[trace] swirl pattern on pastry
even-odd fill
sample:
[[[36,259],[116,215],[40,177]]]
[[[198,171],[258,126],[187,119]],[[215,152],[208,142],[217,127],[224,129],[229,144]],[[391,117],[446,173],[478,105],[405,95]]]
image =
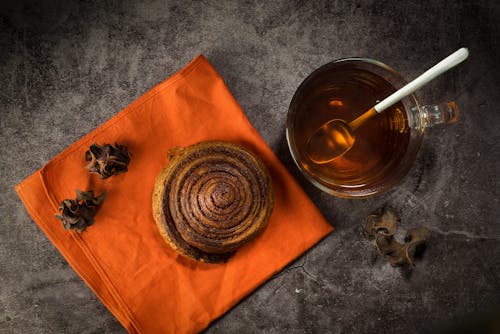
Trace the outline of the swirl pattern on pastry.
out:
[[[226,261],[237,249],[257,236],[265,226],[271,213],[273,205],[273,193],[269,173],[260,159],[241,146],[226,142],[213,141],[202,142],[178,151],[171,159],[168,165],[160,174],[157,179],[153,196],[153,212],[160,232],[166,241],[181,254],[200,261],[214,263]]]

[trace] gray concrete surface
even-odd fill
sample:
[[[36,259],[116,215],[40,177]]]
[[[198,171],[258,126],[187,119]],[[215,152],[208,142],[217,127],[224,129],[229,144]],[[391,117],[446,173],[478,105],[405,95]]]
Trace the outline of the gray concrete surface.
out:
[[[206,333],[433,333],[489,323],[493,311],[499,320],[500,288],[500,229],[499,212],[500,70],[500,4],[496,1],[315,1],[58,1],[2,1],[0,8],[0,209],[1,215],[0,234],[0,333],[123,333],[123,328],[85,285],[29,217],[12,188],[70,144],[94,128],[181,67],[199,53],[203,53],[217,69],[257,129],[337,230],[211,325]],[[328,61],[349,56],[363,56],[382,60],[410,78],[461,46],[470,47],[470,60],[418,92],[427,103],[456,99],[461,109],[461,122],[453,126],[437,128],[428,133],[418,160],[406,178],[391,192],[366,200],[343,200],[318,192],[304,180],[293,164],[284,137],[286,111],[294,91],[309,72]],[[366,215],[387,202],[401,212],[403,229],[424,224],[434,235],[425,255],[409,278],[382,261],[372,259],[373,247],[359,236],[359,225]]]

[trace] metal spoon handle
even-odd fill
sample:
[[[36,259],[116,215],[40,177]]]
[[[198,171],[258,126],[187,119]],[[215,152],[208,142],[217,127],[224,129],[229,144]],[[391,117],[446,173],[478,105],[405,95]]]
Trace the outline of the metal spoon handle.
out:
[[[468,48],[461,48],[432,67],[415,79],[374,106],[374,109],[379,113],[411,94],[438,76],[459,64],[467,58],[469,54]]]

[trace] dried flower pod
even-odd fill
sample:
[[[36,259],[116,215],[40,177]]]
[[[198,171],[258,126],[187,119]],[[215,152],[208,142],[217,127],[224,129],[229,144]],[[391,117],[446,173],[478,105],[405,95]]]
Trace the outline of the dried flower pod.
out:
[[[85,192],[76,189],[76,199],[66,199],[62,201],[59,207],[61,214],[55,214],[56,218],[61,220],[65,229],[69,230],[74,228],[78,233],[83,232],[86,228],[94,223],[94,217],[98,208],[105,198],[105,191],[99,197],[94,197],[94,194],[92,190]]]
[[[371,240],[376,238],[378,234],[386,236],[392,236],[396,233],[397,225],[400,220],[396,213],[393,209],[387,207],[383,207],[376,212],[367,216],[363,230],[364,236]]]
[[[379,253],[387,259],[392,266],[401,266],[407,264],[408,260],[403,249],[403,245],[396,241],[393,236],[388,237],[383,235],[378,235],[376,239],[376,246]]]
[[[405,239],[405,243],[404,247],[405,255],[409,260],[411,266],[414,266],[413,260],[421,256],[425,250],[427,241],[430,239],[431,235],[430,231],[424,227],[419,227],[408,230]]]
[[[430,232],[427,228],[423,227],[414,228],[407,231],[404,244],[399,243],[394,237],[397,227],[397,223],[401,220],[391,208],[382,208],[367,217],[363,229],[363,235],[370,240],[375,239],[375,244],[380,255],[384,256],[392,266],[403,266],[407,268],[411,268],[415,266],[414,259],[422,254],[425,249],[425,245],[430,237]]]
[[[131,158],[131,154],[125,146],[115,143],[115,145],[105,144],[101,146],[94,143],[85,154],[85,160],[90,163],[86,166],[90,173],[94,173],[99,174],[101,179],[105,179],[113,175],[114,175],[126,172],[129,169],[127,168]]]

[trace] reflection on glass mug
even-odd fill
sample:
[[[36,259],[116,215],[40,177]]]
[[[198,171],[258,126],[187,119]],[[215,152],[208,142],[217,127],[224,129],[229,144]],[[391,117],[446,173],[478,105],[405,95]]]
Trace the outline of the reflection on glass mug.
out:
[[[387,190],[395,184],[408,172],[416,158],[423,139],[425,129],[436,124],[457,122],[458,110],[455,102],[451,102],[434,105],[422,105],[413,93],[389,107],[383,112],[360,122],[352,122],[362,114],[406,84],[401,75],[388,66],[375,60],[360,58],[349,58],[331,62],[321,67],[308,76],[299,87],[293,97],[288,111],[286,132],[288,144],[294,161],[306,178],[321,190],[334,195],[347,198],[362,198],[371,196]],[[355,141],[353,136],[340,136],[341,131],[336,132],[341,138],[336,144],[343,143],[348,148],[332,159],[321,159],[316,157],[314,152],[328,152],[332,145],[329,141],[315,139],[319,129],[326,129],[331,120],[342,120],[344,124],[356,124]]]

